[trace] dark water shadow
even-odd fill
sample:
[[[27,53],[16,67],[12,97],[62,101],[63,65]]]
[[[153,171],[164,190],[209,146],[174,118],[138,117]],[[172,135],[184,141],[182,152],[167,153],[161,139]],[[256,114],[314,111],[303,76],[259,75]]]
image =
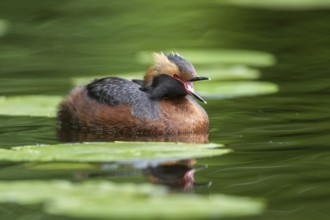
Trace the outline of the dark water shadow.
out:
[[[57,134],[58,140],[65,143],[86,142],[104,142],[123,141],[146,142],[175,142],[192,143],[201,144],[208,143],[208,133],[198,134],[190,133],[192,134],[186,134],[164,135],[148,135],[126,134],[121,134],[103,131],[99,132],[92,131],[90,132],[81,131],[77,131],[69,129],[57,128]]]

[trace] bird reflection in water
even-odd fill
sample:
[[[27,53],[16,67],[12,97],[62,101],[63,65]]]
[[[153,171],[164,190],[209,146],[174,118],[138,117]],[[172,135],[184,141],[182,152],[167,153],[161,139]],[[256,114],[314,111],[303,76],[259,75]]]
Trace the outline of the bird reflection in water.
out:
[[[143,171],[145,175],[146,175],[150,182],[156,184],[160,184],[168,186],[174,189],[181,189],[185,191],[189,190],[197,186],[209,186],[211,183],[199,183],[195,182],[195,171],[202,169],[200,168],[193,168],[197,161],[192,159],[188,160],[184,160],[164,163],[154,167],[149,167]]]
[[[195,182],[195,172],[206,167],[193,168],[197,161],[193,159],[186,159],[188,160],[183,160],[163,162],[157,163],[156,164],[140,162],[134,165],[129,169],[125,166],[121,169],[119,164],[104,164],[101,166],[104,171],[87,173],[76,173],[76,177],[80,179],[104,178],[111,177],[109,178],[124,177],[145,176],[151,183],[159,185],[164,185],[170,188],[171,190],[188,191],[196,187],[210,186],[210,182],[203,183],[199,183]]]

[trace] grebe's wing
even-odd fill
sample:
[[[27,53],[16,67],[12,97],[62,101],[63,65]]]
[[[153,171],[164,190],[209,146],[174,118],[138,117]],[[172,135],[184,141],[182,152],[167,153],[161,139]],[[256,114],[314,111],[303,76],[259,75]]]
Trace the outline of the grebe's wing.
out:
[[[132,109],[132,113],[137,117],[143,119],[158,119],[159,115],[159,108],[158,103],[150,99],[149,94],[140,90],[141,86],[140,85],[129,80],[113,77],[106,78],[95,80],[86,86],[87,93],[89,97],[95,99],[99,103],[103,104],[107,104],[113,107],[118,106],[122,104],[128,104]]]
[[[139,98],[141,95],[145,96],[142,91],[139,90],[140,86],[132,81],[120,78],[114,77],[109,77],[107,78],[97,79],[92,82],[86,86],[88,96],[94,99],[100,103],[105,103],[114,106],[121,104],[133,104],[134,100]]]

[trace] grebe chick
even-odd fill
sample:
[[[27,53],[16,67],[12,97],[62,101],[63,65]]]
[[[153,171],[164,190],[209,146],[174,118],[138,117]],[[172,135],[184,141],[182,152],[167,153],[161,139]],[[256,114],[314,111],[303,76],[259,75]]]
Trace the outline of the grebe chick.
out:
[[[80,86],[74,89],[64,101],[60,105],[58,116],[61,128],[72,129],[82,131],[98,131],[122,134],[177,134],[200,133],[207,133],[209,124],[208,116],[205,111],[190,95],[205,103],[205,100],[194,91],[192,82],[209,79],[207,78],[198,76],[193,65],[178,54],[172,54],[166,55],[162,53],[154,53],[154,63],[147,72],[143,80],[134,80],[132,81],[115,77],[109,77],[95,80],[86,86]]]

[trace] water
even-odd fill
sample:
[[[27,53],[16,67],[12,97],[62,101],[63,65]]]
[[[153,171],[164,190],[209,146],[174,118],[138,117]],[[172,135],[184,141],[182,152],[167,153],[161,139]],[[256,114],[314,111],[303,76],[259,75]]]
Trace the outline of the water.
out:
[[[8,23],[7,34],[0,38],[1,82],[1,95],[50,94],[65,95],[71,86],[67,79],[73,76],[87,76],[91,74],[133,71],[147,68],[134,62],[136,52],[143,50],[164,50],[170,48],[219,48],[259,50],[272,53],[277,59],[276,65],[262,69],[262,80],[274,82],[279,85],[280,91],[272,95],[220,100],[210,100],[205,107],[210,117],[210,142],[223,143],[235,152],[220,157],[197,160],[197,165],[203,168],[194,174],[196,181],[203,184],[192,189],[194,193],[206,194],[223,193],[232,195],[258,197],[266,201],[267,207],[264,213],[250,219],[328,219],[330,215],[329,165],[330,101],[329,97],[330,87],[329,65],[330,45],[330,13],[327,9],[305,10],[268,10],[219,5],[214,3],[178,2],[157,3],[151,7],[148,1],[124,3],[102,1],[92,4],[87,1],[76,2],[72,1],[64,2],[22,3],[17,7],[4,0],[0,7],[2,19]],[[57,143],[54,119],[40,117],[0,116],[0,146],[7,147],[40,143],[49,144]],[[77,173],[87,174],[83,168],[65,170],[55,163],[52,168],[41,172],[37,164],[13,163],[2,163],[1,180],[44,179],[63,179],[78,180]],[[118,170],[96,168],[87,175],[92,178],[107,179],[118,182],[143,182],[147,181],[140,170],[132,170],[124,167]],[[40,207],[24,207],[7,204],[0,212],[2,218],[19,218],[23,216],[44,219],[54,218],[40,212]]]

